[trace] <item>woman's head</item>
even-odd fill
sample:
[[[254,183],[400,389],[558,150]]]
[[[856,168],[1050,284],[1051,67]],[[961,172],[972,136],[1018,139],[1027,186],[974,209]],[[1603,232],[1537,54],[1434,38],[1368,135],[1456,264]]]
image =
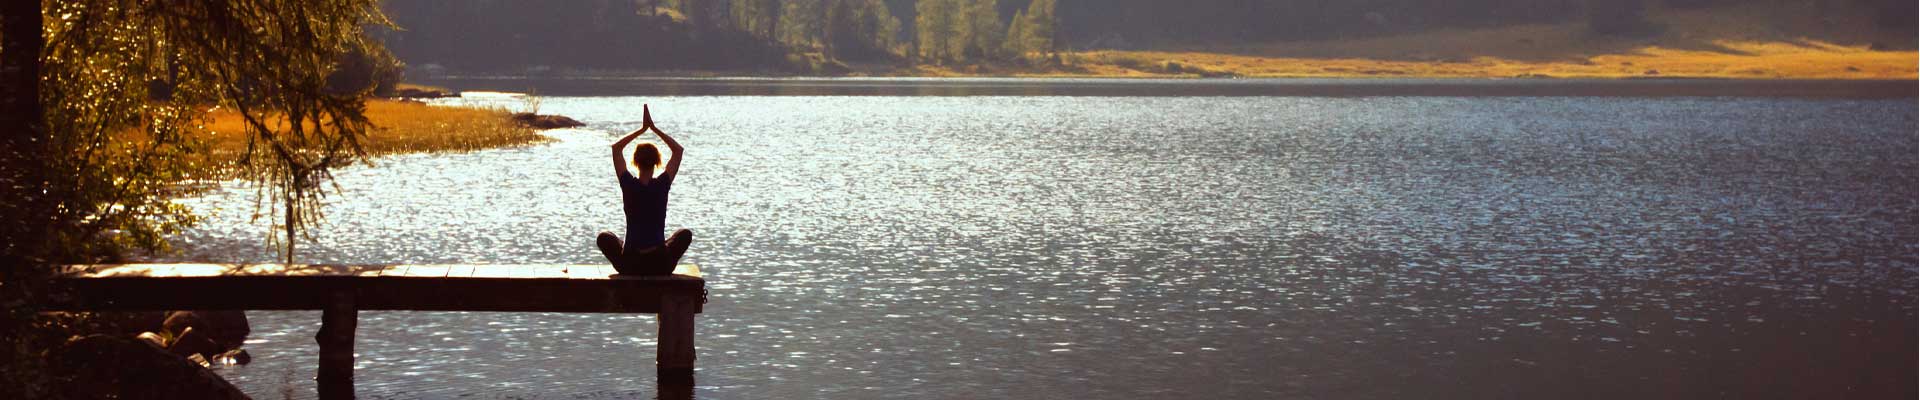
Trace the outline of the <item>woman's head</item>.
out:
[[[661,154],[657,147],[650,143],[642,143],[636,146],[633,162],[634,166],[643,171],[652,171],[660,168],[661,158]]]

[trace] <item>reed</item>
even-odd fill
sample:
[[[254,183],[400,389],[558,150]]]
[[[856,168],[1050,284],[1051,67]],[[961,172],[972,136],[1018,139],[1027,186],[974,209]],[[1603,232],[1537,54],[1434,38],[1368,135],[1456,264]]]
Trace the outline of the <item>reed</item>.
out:
[[[503,109],[439,106],[415,102],[387,100],[367,100],[365,115],[373,126],[360,144],[371,155],[447,151],[469,151],[542,142],[549,139],[510,119],[510,112]],[[221,109],[210,112],[199,131],[213,163],[224,165],[236,158],[247,147],[246,124],[236,111]],[[285,121],[273,121],[275,128],[285,128]]]

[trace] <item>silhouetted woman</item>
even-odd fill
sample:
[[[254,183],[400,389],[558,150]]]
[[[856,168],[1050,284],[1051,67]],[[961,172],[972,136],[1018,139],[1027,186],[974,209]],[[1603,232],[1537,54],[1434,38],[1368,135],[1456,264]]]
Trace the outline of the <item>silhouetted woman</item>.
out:
[[[599,233],[596,244],[620,274],[649,275],[671,274],[692,241],[692,233],[686,229],[678,229],[669,237],[662,238],[669,194],[685,151],[674,139],[654,126],[648,111],[643,104],[643,126],[612,144],[613,162],[622,196],[628,231],[625,242],[611,232],[605,231]],[[626,145],[649,130],[658,135],[671,152],[671,158],[660,168],[662,154],[654,145],[645,142],[635,147],[633,167],[639,171],[638,176],[629,172],[623,150]]]

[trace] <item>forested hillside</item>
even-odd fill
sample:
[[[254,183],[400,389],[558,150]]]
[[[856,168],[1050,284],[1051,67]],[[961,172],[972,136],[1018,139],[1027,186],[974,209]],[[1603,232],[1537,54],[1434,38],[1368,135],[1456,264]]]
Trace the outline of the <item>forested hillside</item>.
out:
[[[1445,30],[1492,28],[1532,24],[1583,24],[1593,35],[1605,37],[1652,35],[1669,28],[1646,22],[1649,12],[1787,4],[1799,8],[1776,28],[1809,37],[1872,41],[1875,46],[1909,49],[1913,40],[1872,40],[1879,37],[1912,37],[1916,4],[1911,0],[1254,0],[474,0],[387,0],[384,7],[401,29],[380,35],[413,72],[498,73],[681,71],[753,71],[831,74],[845,72],[848,66],[995,65],[1046,68],[1061,67],[1060,52],[1107,49],[1176,51],[1274,43],[1364,39]],[[1874,14],[1869,26],[1855,26],[1839,15]],[[1844,34],[1864,30],[1889,34]]]

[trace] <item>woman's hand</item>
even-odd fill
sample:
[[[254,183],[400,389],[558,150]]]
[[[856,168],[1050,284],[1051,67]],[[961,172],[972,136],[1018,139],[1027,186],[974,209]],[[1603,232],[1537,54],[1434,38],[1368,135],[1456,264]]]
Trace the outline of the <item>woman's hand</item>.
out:
[[[623,148],[646,131],[651,125],[650,118],[647,118],[642,127],[626,135],[612,144],[611,148],[614,167],[616,171],[616,175],[624,177],[631,174],[627,168]]]
[[[664,179],[671,180],[677,173],[684,154],[684,148],[672,137],[660,129],[653,125],[650,115],[650,110],[643,103],[643,125],[642,130],[650,130],[658,136],[667,147],[671,154],[661,174]]]

